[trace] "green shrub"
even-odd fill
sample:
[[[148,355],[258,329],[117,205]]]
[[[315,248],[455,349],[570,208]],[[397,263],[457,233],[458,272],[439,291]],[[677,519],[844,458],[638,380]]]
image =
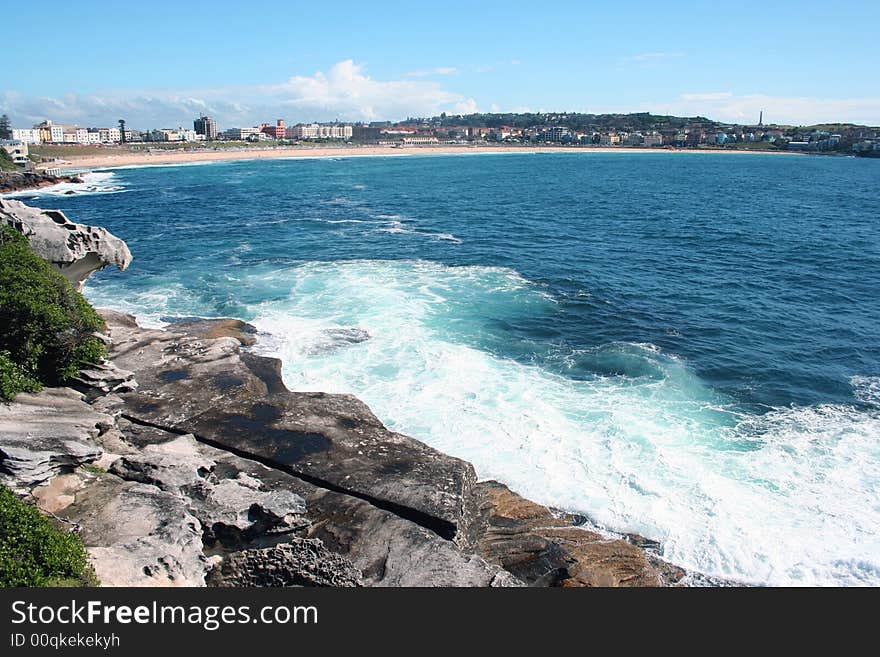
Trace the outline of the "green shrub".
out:
[[[88,554],[79,535],[62,530],[35,508],[24,503],[8,488],[0,485],[0,587],[79,586],[93,586],[98,584],[95,574],[88,561]]]
[[[39,381],[26,375],[19,367],[16,363],[11,360],[9,352],[4,351],[0,353],[0,399],[13,399],[16,394],[20,392],[37,392],[41,387]]]
[[[59,273],[31,249],[27,239],[10,227],[4,226],[0,228],[0,397],[11,400],[17,392],[39,389],[39,385],[57,385],[77,375],[81,366],[98,361],[107,352],[103,342],[92,334],[105,328],[103,320],[78,291]]]
[[[0,147],[0,171],[15,171],[19,169],[15,164],[12,158],[9,154],[4,148]]]

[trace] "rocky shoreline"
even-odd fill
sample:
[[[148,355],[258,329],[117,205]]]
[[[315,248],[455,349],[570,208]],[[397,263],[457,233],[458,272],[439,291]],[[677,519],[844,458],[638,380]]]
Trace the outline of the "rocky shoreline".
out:
[[[70,175],[54,176],[38,172],[1,171],[0,174],[0,194],[21,191],[54,185],[65,182],[76,183],[84,182],[81,177],[74,175]]]
[[[13,403],[0,405],[0,481],[50,515],[80,532],[103,586],[665,586],[685,583],[686,572],[657,558],[650,542],[638,537],[610,537],[588,528],[585,518],[532,503],[495,481],[478,481],[471,464],[442,453],[414,439],[388,430],[355,396],[288,391],[281,377],[281,361],[250,353],[256,330],[240,320],[201,320],[171,325],[165,330],[141,328],[133,317],[104,309],[109,359],[86,370],[67,388],[51,388],[37,394],[19,394]],[[111,262],[126,262],[109,234],[84,255],[96,269]],[[32,234],[41,236],[46,211],[6,204],[4,217],[28,215]]]

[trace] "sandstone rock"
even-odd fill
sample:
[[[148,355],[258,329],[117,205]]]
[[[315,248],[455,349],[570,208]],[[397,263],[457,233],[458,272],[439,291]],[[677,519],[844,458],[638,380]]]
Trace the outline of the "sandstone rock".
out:
[[[236,339],[244,346],[255,345],[257,329],[252,325],[237,319],[205,319],[203,320],[187,321],[170,325],[168,330],[201,338],[210,339],[229,337]]]
[[[46,210],[30,207],[19,201],[0,199],[0,224],[9,225],[27,237],[34,250],[62,273],[78,290],[82,290],[82,284],[91,273],[112,264],[125,271],[133,258],[126,244],[103,228],[73,223],[59,210]]]
[[[363,580],[366,586],[458,586],[519,585],[518,581],[476,555],[463,552],[454,542],[446,540],[416,523],[358,498],[319,487],[289,474],[214,448],[201,446],[217,463],[216,472],[218,476],[237,477],[242,473],[260,480],[265,489],[276,491],[286,489],[299,495],[306,501],[307,517],[310,522],[306,536],[319,539],[331,551],[347,558],[363,573]]]
[[[213,550],[271,547],[281,541],[288,542],[291,535],[320,539],[329,550],[352,561],[358,569],[364,568],[370,571],[363,583],[370,586],[470,586],[513,585],[517,581],[498,568],[473,555],[464,554],[455,544],[416,524],[358,498],[327,490],[282,471],[205,444],[194,444],[188,436],[181,436],[153,427],[141,426],[120,418],[119,427],[125,441],[141,455],[158,451],[175,452],[185,459],[195,455],[215,464],[210,475],[222,492],[226,486],[234,485],[244,501],[254,500],[252,489],[271,493],[270,499],[284,499],[284,495],[304,503],[303,516],[295,517],[301,524],[290,523],[289,532],[281,525],[257,524],[233,537],[223,533],[216,539],[217,529],[205,533],[208,540],[218,540]],[[180,490],[190,510],[205,524],[211,524],[200,488],[183,486]],[[278,518],[291,507],[285,502],[273,514]],[[265,497],[260,499],[264,514],[272,509]],[[114,468],[115,472],[128,476],[120,469]],[[226,527],[233,525],[227,518]]]
[[[117,416],[118,437],[107,431],[108,443],[120,456],[110,468],[118,476],[152,484],[175,496],[203,527],[203,539],[217,563],[210,580],[217,585],[322,584],[333,580],[314,575],[316,566],[303,570],[297,563],[317,564],[325,550],[347,561],[359,574],[361,584],[370,586],[584,586],[659,585],[677,582],[683,573],[628,541],[582,528],[583,518],[553,511],[523,499],[496,482],[475,483],[472,467],[407,437],[388,431],[363,404],[351,396],[288,392],[282,383],[278,361],[241,352],[241,341],[229,335],[205,337],[210,329],[193,328],[199,338],[177,326],[167,331],[138,329],[128,316],[105,314],[113,341],[111,354],[119,366],[136,371],[141,387],[135,392],[108,394],[95,402],[95,407]],[[302,556],[303,538],[317,541]]]
[[[86,485],[87,478],[83,476],[80,471],[56,476],[34,488],[31,492],[38,508],[47,513],[55,514],[66,508],[75,501],[75,494]]]
[[[14,402],[0,405],[0,475],[6,484],[18,490],[27,490],[59,474],[70,472],[79,465],[97,460],[103,452],[94,440],[97,436],[112,424],[112,418],[97,412],[82,401],[82,395],[67,388],[51,388],[36,394],[18,394]]]
[[[346,559],[327,550],[318,539],[295,539],[269,548],[246,550],[230,554],[223,559],[220,565],[211,571],[207,580],[208,586],[239,587],[275,587],[308,586],[354,587],[362,585],[359,571]]]
[[[76,493],[75,501],[59,514],[61,518],[78,524],[97,575],[103,586],[203,586],[206,566],[199,522],[187,510],[182,498],[150,485],[125,481],[106,474],[96,482]]]
[[[110,472],[124,479],[155,485],[184,499],[188,509],[201,523],[203,530],[203,539],[212,543],[218,541],[226,546],[239,547],[260,536],[279,536],[307,527],[309,523],[304,517],[305,505],[300,496],[286,489],[264,490],[261,480],[242,472],[228,478],[219,478],[215,472],[216,462],[206,456],[191,436],[180,436],[173,440],[145,447],[141,453],[121,457],[112,464]]]
[[[81,368],[78,376],[70,380],[69,385],[92,399],[101,395],[112,392],[129,392],[138,388],[132,372],[118,368],[110,361],[103,359],[101,363],[89,365]]]
[[[111,356],[118,366],[137,372],[138,392],[121,394],[119,411],[129,418],[179,432],[193,433],[199,440],[281,469],[326,488],[361,498],[419,524],[448,539],[465,530],[471,516],[468,498],[476,477],[471,465],[442,453],[414,439],[390,431],[354,396],[288,392],[280,379],[276,360],[241,353],[239,340],[229,338],[209,339],[170,331],[135,329],[105,314],[113,341]]]
[[[110,309],[102,308],[97,310],[105,320],[109,328],[114,326],[125,329],[139,329],[136,318],[133,315]]]
[[[209,477],[214,466],[214,462],[201,456],[178,453],[144,452],[144,453],[120,456],[110,467],[110,472],[124,479],[154,485],[165,491],[178,494],[182,488],[197,487]]]
[[[659,586],[678,582],[685,572],[650,556],[633,544],[620,538],[611,538],[579,526],[584,519],[571,514],[557,513],[517,495],[498,482],[490,481],[478,483],[478,491],[484,495],[482,522],[471,537],[475,551],[492,563],[497,564],[532,586]]]

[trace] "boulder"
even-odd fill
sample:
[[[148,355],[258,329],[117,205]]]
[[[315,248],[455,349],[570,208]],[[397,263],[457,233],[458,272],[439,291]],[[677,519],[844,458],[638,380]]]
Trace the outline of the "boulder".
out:
[[[104,228],[89,226],[72,222],[60,210],[45,210],[28,206],[18,201],[0,198],[0,225],[9,225],[26,237],[36,252],[59,270],[77,289],[81,291],[83,283],[91,273],[112,264],[124,271],[133,259],[124,241],[116,237]]]
[[[82,400],[82,394],[67,388],[50,388],[36,394],[20,393],[12,403],[0,404],[0,477],[8,486],[17,490],[28,490],[60,474],[66,473],[83,464],[93,462],[101,457],[102,450],[95,440],[98,435],[112,425],[112,418],[96,411]]]
[[[211,339],[231,337],[237,340],[244,346],[251,346],[256,343],[257,328],[252,325],[237,319],[194,319],[192,320],[172,324],[169,329],[175,332],[191,335],[195,337]]]
[[[289,392],[280,377],[280,362],[242,351],[242,341],[233,335],[207,336],[217,327],[175,324],[167,330],[140,329],[129,316],[104,313],[112,339],[111,355],[118,366],[137,372],[138,390],[108,394],[95,402],[95,407],[117,416],[118,434],[106,443],[120,456],[109,468],[119,477],[149,484],[177,496],[201,525],[203,541],[217,563],[208,580],[217,585],[317,585],[334,581],[318,574],[325,552],[345,560],[358,574],[358,582],[368,586],[606,586],[663,585],[679,583],[685,573],[655,557],[635,536],[630,541],[586,528],[584,517],[558,512],[528,501],[496,482],[477,483],[471,465],[442,454],[413,439],[388,431],[366,406],[352,396]]]

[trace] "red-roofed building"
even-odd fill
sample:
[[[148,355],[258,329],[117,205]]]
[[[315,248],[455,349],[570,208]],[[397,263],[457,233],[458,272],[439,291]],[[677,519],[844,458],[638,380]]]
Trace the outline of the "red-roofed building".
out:
[[[283,119],[278,119],[275,126],[267,123],[261,124],[260,131],[272,138],[277,139],[285,139],[285,123]]]

